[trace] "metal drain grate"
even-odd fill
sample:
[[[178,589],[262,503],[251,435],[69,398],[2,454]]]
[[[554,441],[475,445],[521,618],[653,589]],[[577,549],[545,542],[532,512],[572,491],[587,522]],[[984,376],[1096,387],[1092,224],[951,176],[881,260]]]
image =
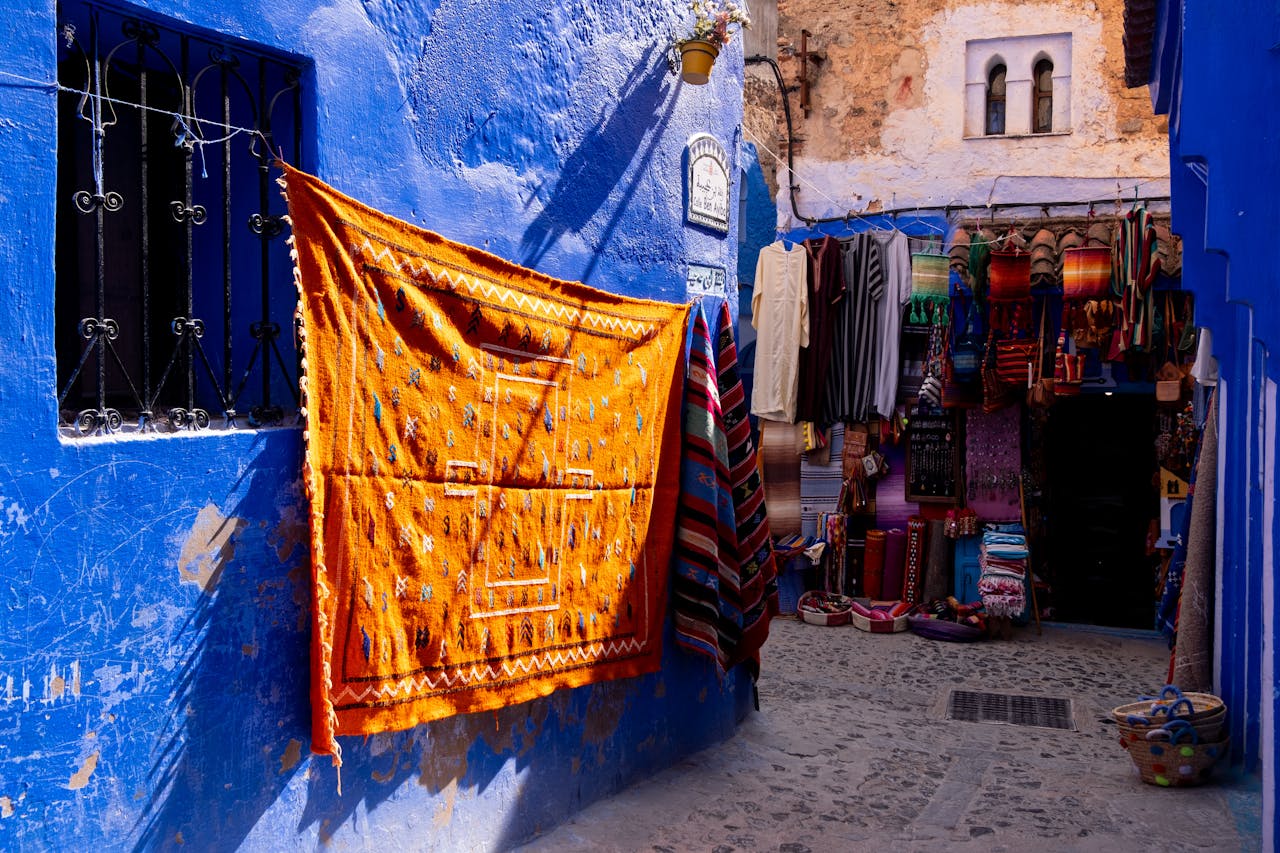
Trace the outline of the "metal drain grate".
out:
[[[1013,695],[957,690],[950,692],[947,711],[947,719],[972,722],[997,722],[1015,725],[1075,730],[1070,699],[1056,697]]]

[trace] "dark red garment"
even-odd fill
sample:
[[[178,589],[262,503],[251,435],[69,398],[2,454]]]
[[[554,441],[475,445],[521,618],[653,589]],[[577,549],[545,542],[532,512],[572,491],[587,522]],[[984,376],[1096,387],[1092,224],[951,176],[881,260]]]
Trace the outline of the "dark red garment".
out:
[[[807,285],[809,312],[809,345],[801,350],[798,384],[797,421],[823,422],[828,370],[831,362],[833,333],[839,305],[846,292],[840,241],[827,235],[820,241],[806,241],[805,246],[809,259],[807,275]]]

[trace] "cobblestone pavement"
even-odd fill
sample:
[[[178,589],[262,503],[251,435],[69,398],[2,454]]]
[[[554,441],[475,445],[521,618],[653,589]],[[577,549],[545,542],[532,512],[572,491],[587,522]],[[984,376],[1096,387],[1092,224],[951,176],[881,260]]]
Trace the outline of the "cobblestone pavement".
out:
[[[1057,626],[1015,629],[1013,640],[958,644],[930,641],[911,634],[871,635],[849,628],[819,628],[782,617],[773,623],[759,686],[761,710],[744,721],[736,735],[607,800],[598,802],[522,850],[698,851],[1109,851],[1258,850],[1261,801],[1259,781],[1217,768],[1214,785],[1166,790],[1142,783],[1108,721],[1110,708],[1160,687],[1167,667],[1168,649],[1160,639]],[[947,697],[952,688],[1071,698],[1076,731],[945,720]]]

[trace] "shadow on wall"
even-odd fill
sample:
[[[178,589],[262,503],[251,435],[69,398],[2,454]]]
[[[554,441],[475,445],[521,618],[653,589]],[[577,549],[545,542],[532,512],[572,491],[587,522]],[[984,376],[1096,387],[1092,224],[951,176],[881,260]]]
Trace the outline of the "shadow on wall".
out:
[[[654,45],[646,50],[619,90],[616,108],[592,127],[563,165],[546,204],[526,230],[521,241],[522,263],[535,269],[564,233],[576,234],[582,231],[625,179],[626,186],[612,203],[613,212],[594,244],[597,248],[579,277],[586,283],[595,270],[602,250],[606,247],[644,177],[676,105],[664,54]]]
[[[277,457],[260,452],[230,489],[233,503],[224,514],[211,504],[200,511],[178,558],[183,579],[198,582],[203,590],[173,642],[183,660],[167,703],[168,718],[155,736],[156,747],[147,781],[150,796],[141,815],[134,849],[230,849],[239,846],[301,768],[307,724],[307,627],[308,599],[307,526],[296,455]],[[277,495],[276,517],[256,525],[247,520],[263,517],[262,494]]]

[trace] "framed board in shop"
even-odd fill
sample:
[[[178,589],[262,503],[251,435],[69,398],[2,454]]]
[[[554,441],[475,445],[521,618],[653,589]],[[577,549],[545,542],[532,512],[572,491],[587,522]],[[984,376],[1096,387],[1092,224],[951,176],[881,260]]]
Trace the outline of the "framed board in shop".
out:
[[[964,473],[962,451],[961,422],[956,410],[949,410],[937,415],[912,415],[908,424],[906,454],[906,500],[910,502],[959,504],[964,491],[963,483]]]

